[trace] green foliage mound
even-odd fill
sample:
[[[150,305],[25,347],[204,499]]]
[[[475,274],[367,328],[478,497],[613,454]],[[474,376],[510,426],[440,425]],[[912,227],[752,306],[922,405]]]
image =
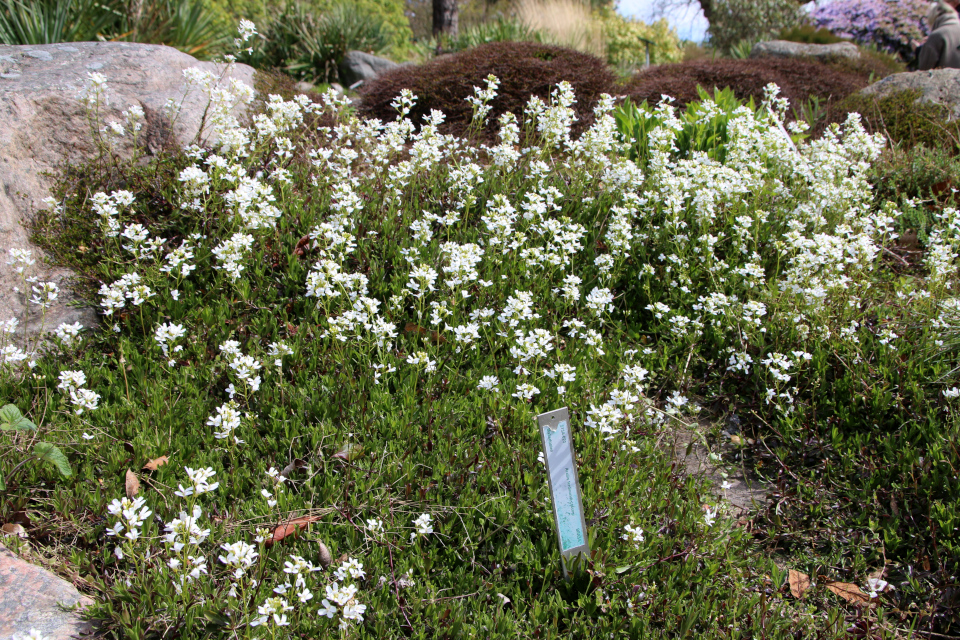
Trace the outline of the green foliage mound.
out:
[[[656,21],[649,24],[636,20],[625,18],[611,8],[607,7],[598,10],[596,14],[601,23],[607,62],[616,69],[633,70],[645,64],[647,47],[644,40],[650,41],[650,64],[676,63],[682,59],[682,52],[678,35],[665,18]]]
[[[396,117],[396,110],[391,104],[403,89],[409,89],[418,97],[410,118],[417,124],[434,109],[446,113],[446,121],[441,129],[446,133],[461,135],[466,132],[472,119],[472,109],[465,99],[474,95],[474,87],[484,87],[488,75],[495,75],[501,82],[497,97],[491,102],[490,125],[483,133],[492,139],[496,130],[495,123],[501,114],[511,112],[519,117],[531,95],[546,99],[559,82],[566,80],[574,87],[577,96],[575,132],[583,131],[592,121],[592,108],[602,93],[615,91],[615,77],[603,61],[595,57],[569,49],[544,44],[524,42],[504,42],[488,44],[454,54],[442,56],[423,65],[402,67],[385,74],[361,89],[360,114],[390,122]]]
[[[679,116],[679,128],[675,140],[677,158],[688,159],[695,152],[703,152],[712,160],[723,162],[726,156],[728,136],[727,124],[738,109],[744,106],[752,112],[756,111],[752,97],[745,106],[729,88],[716,90],[712,97],[702,88],[698,87],[699,100],[688,103]],[[655,129],[664,125],[667,119],[666,114],[658,111],[645,101],[638,106],[628,99],[614,111],[618,129],[627,147],[627,156],[645,168],[650,160],[651,151],[650,136]]]
[[[865,128],[874,133],[882,133],[893,144],[906,149],[921,145],[931,148],[943,147],[955,151],[960,149],[960,123],[949,120],[951,113],[946,106],[920,100],[921,92],[917,90],[908,90],[881,97],[856,93],[835,104],[829,109],[824,126],[846,119],[847,114],[854,112],[861,114]]]
[[[467,28],[461,28],[455,36],[441,36],[440,41],[427,40],[425,44],[429,48],[435,50],[438,44],[441,51],[448,53],[453,53],[495,42],[543,42],[543,35],[535,30],[528,27],[516,20],[500,18],[490,21],[482,22]]]
[[[845,41],[825,28],[818,28],[809,24],[799,24],[782,30],[779,35],[779,39],[794,42],[812,44],[831,44]]]
[[[211,11],[204,0],[157,0],[152,2],[130,3],[120,0],[1,0],[0,4],[0,44],[14,45],[43,44],[77,41],[116,40],[173,46],[200,59],[209,59],[222,52],[229,40],[229,28]]]
[[[378,16],[365,14],[354,3],[342,2],[333,5],[321,13],[317,13],[306,4],[297,1],[287,3],[281,11],[264,25],[254,43],[252,52],[240,54],[240,60],[258,69],[278,69],[297,79],[313,82],[333,82],[339,80],[338,65],[347,51],[356,50],[382,54],[391,44],[391,38],[384,21]]]
[[[389,42],[387,54],[401,60],[408,52],[412,35],[404,1],[400,0],[350,0],[346,2],[342,0],[300,0],[304,11],[319,17],[330,11],[339,4],[348,4],[358,15],[374,24],[381,24]],[[206,0],[224,23],[235,25],[241,19],[253,20],[263,31],[287,11],[285,2],[273,2],[266,0]]]
[[[736,48],[748,48],[758,41],[772,39],[785,30],[789,30],[802,24],[803,14],[798,4],[790,0],[715,0],[712,4],[712,12],[709,20],[708,35],[710,45],[720,52],[729,53]]]

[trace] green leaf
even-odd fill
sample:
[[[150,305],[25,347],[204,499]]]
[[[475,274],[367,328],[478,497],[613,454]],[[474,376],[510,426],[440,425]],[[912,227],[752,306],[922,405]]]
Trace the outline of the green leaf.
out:
[[[23,416],[20,410],[14,404],[8,404],[0,408],[0,430],[37,430],[37,425]]]
[[[34,455],[41,460],[50,463],[59,471],[62,476],[67,478],[72,476],[72,470],[66,457],[59,448],[49,443],[43,442],[38,442],[34,448]]]

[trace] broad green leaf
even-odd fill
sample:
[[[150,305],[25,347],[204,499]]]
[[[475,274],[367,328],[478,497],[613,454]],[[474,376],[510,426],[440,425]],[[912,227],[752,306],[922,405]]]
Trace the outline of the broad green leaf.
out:
[[[54,465],[63,477],[72,477],[72,470],[66,457],[59,448],[49,443],[43,442],[38,442],[34,448],[34,455],[39,459]]]
[[[14,404],[8,404],[0,408],[0,429],[5,430],[37,430],[37,425],[22,415],[21,411]]]

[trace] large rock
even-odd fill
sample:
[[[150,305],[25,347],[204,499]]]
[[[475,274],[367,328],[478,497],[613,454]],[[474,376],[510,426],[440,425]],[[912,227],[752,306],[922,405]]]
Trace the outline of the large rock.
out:
[[[375,78],[383,73],[399,66],[396,62],[363,52],[354,50],[347,52],[341,61],[339,67],[342,78],[347,85],[351,87],[359,82],[367,82]]]
[[[50,640],[66,640],[91,633],[92,625],[82,620],[78,613],[65,610],[65,607],[84,607],[92,604],[92,600],[81,595],[72,584],[41,568],[23,561],[0,544],[0,638],[11,638],[14,634],[25,636],[34,629]]]
[[[948,108],[952,114],[952,119],[960,118],[960,69],[938,69],[929,71],[906,72],[890,75],[860,91],[862,95],[871,95],[881,98],[899,92],[914,90],[920,90],[919,101],[939,104]]]
[[[140,137],[146,152],[152,153],[169,143],[190,143],[196,138],[207,101],[196,88],[184,97],[185,81],[182,71],[193,66],[216,73],[224,69],[166,46],[100,42],[31,46],[0,46],[0,227],[0,323],[11,317],[27,318],[27,328],[35,332],[41,321],[35,305],[28,305],[23,293],[12,293],[20,279],[6,263],[10,248],[32,249],[36,258],[42,257],[31,244],[23,224],[39,209],[47,207],[41,202],[48,196],[58,170],[65,164],[95,157],[96,149],[85,111],[78,96],[93,71],[106,76],[109,105],[103,110],[103,120],[124,122],[120,112],[135,104],[143,107],[146,122]],[[42,281],[53,281],[61,286],[60,301],[46,313],[45,326],[53,329],[61,322],[80,322],[87,325],[97,320],[93,310],[69,306],[69,271],[45,265],[38,259],[32,273]],[[245,65],[235,65],[226,76],[253,85],[253,69]],[[172,126],[162,113],[167,100],[182,101],[181,112]],[[128,145],[120,153],[130,153]]]
[[[859,59],[860,53],[856,45],[848,42],[844,42],[829,44],[809,44],[778,40],[759,42],[753,48],[749,57],[753,58],[811,58],[821,61],[827,61],[841,59]]]

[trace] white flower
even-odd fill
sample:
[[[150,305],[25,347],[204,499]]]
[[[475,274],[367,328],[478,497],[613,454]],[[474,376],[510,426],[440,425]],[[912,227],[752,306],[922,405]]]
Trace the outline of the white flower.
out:
[[[79,332],[84,328],[78,321],[72,324],[61,323],[55,330],[55,334],[65,347],[71,347],[80,342]]]
[[[876,598],[881,593],[888,589],[892,589],[895,588],[886,581],[879,578],[868,578],[867,583],[870,598]]]
[[[956,387],[951,387],[953,388],[943,390],[943,396],[948,399],[960,397],[960,388]]]
[[[536,387],[530,384],[522,383],[517,386],[516,391],[511,395],[519,399],[527,400],[531,400],[534,396],[539,394],[540,390]]]
[[[47,636],[43,635],[40,631],[35,629],[31,629],[26,635],[14,634],[11,638],[11,640],[52,640]]]
[[[480,381],[477,386],[478,389],[494,391],[499,391],[499,381],[497,377],[488,375],[483,377]]]
[[[432,520],[430,514],[424,513],[414,520],[413,523],[416,530],[414,533],[411,533],[411,541],[415,540],[417,536],[425,536],[434,533],[432,525]]]
[[[709,506],[705,508],[704,519],[704,524],[708,527],[712,526],[716,519],[717,514],[716,510]]]
[[[624,528],[625,532],[620,538],[631,543],[638,548],[640,543],[644,542],[643,530],[628,524]]]
[[[193,485],[185,489],[181,483],[178,490],[173,493],[181,497],[187,497],[193,495],[199,495],[216,490],[219,486],[219,481],[211,484],[207,481],[215,475],[215,471],[211,468],[199,469],[195,470],[189,467],[183,467]]]

